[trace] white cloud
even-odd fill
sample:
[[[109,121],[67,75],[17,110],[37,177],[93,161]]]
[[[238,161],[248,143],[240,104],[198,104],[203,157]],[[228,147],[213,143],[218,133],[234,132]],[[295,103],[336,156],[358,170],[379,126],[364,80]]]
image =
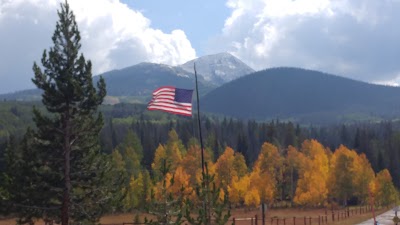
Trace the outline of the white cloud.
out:
[[[226,4],[232,11],[230,17],[226,19],[224,27],[220,34],[210,45],[211,51],[227,51],[237,56],[255,69],[261,69],[278,66],[293,66],[320,70],[370,82],[380,82],[391,83],[400,73],[400,65],[398,61],[400,57],[400,30],[396,21],[400,21],[400,0],[366,0],[362,1],[346,0],[228,0]]]
[[[174,30],[169,34],[151,27],[151,22],[138,11],[132,9],[116,0],[69,0],[70,7],[74,11],[82,39],[82,51],[87,59],[93,60],[93,73],[98,74],[110,70],[130,66],[145,61],[174,65],[183,63],[196,57],[196,54],[185,34],[182,30]],[[39,63],[43,50],[52,46],[51,37],[55,28],[55,24],[58,19],[56,11],[63,0],[0,0],[0,57],[0,80],[0,94],[18,89],[33,87],[30,80],[33,76],[32,67],[34,61]]]

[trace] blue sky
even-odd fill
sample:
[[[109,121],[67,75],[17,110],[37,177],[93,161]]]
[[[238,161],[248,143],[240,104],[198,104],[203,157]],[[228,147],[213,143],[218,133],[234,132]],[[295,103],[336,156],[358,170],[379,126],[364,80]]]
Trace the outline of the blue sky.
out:
[[[198,56],[200,56],[211,53],[208,48],[207,50],[208,42],[221,32],[224,26],[225,19],[229,17],[230,11],[226,5],[226,1],[222,0],[204,0],[200,1],[170,0],[166,1],[158,0],[123,0],[122,2],[127,4],[131,8],[136,9],[143,13],[143,15],[151,20],[152,27],[168,33],[175,29],[180,29],[184,30],[188,38],[191,42]]]
[[[256,70],[286,66],[317,70],[371,83],[400,85],[400,29],[398,23],[400,19],[400,0],[205,0],[199,1],[163,0],[68,0],[76,18],[82,38],[82,53],[93,62],[93,74],[97,75],[113,69],[119,69],[143,62],[161,63],[175,66],[204,55],[222,52],[229,52]],[[31,81],[33,76],[32,67],[34,61],[39,62],[43,51],[52,45],[51,38],[57,19],[57,10],[62,0],[0,0],[0,94],[34,87]]]

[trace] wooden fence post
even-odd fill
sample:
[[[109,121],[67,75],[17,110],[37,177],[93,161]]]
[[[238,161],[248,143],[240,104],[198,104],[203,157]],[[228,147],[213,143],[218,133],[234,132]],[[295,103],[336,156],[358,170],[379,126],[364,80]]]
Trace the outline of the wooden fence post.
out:
[[[304,216],[304,225],[308,224],[306,222],[306,216]]]
[[[234,216],[232,220],[234,225],[235,225],[235,218]]]
[[[296,217],[293,217],[293,224],[296,225]]]
[[[258,219],[256,214],[255,217],[255,225],[258,225]]]
[[[262,225],[265,225],[265,205],[266,204],[262,203]]]

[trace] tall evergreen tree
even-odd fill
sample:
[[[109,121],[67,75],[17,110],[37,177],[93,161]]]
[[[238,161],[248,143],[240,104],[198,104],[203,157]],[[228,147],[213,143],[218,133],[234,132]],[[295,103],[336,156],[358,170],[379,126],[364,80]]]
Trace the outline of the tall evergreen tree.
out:
[[[57,218],[64,225],[80,222],[93,223],[104,213],[111,198],[109,187],[104,180],[111,167],[110,159],[100,153],[99,138],[99,133],[103,125],[103,119],[101,114],[97,112],[97,108],[102,102],[106,94],[105,81],[101,78],[95,88],[92,81],[92,64],[84,58],[83,54],[79,54],[81,46],[80,41],[80,35],[76,21],[67,1],[64,2],[58,12],[59,19],[56,24],[56,28],[52,38],[54,45],[48,52],[44,50],[42,58],[42,68],[35,63],[33,67],[35,77],[31,80],[39,89],[43,90],[42,101],[48,112],[45,114],[34,108],[34,121],[37,127],[33,134],[31,149],[34,153],[36,163],[34,168],[39,168],[41,173],[35,173],[39,178],[33,181],[47,188],[49,192],[43,193],[44,198],[39,203],[31,203],[55,206],[60,209]],[[32,188],[37,184],[33,183]]]

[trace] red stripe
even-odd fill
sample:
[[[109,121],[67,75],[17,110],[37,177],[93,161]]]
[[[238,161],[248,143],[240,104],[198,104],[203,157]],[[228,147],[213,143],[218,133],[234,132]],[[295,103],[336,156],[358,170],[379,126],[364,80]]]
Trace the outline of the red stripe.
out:
[[[177,102],[173,100],[169,99],[155,99],[151,100],[148,104],[159,104],[161,103],[174,105],[182,107],[190,107],[191,109],[192,105],[191,103],[187,103]]]
[[[192,116],[191,112],[190,114],[188,113],[183,113],[166,110],[160,109],[153,109],[149,108],[147,109],[153,111],[157,110],[166,112],[178,115],[188,116]]]

